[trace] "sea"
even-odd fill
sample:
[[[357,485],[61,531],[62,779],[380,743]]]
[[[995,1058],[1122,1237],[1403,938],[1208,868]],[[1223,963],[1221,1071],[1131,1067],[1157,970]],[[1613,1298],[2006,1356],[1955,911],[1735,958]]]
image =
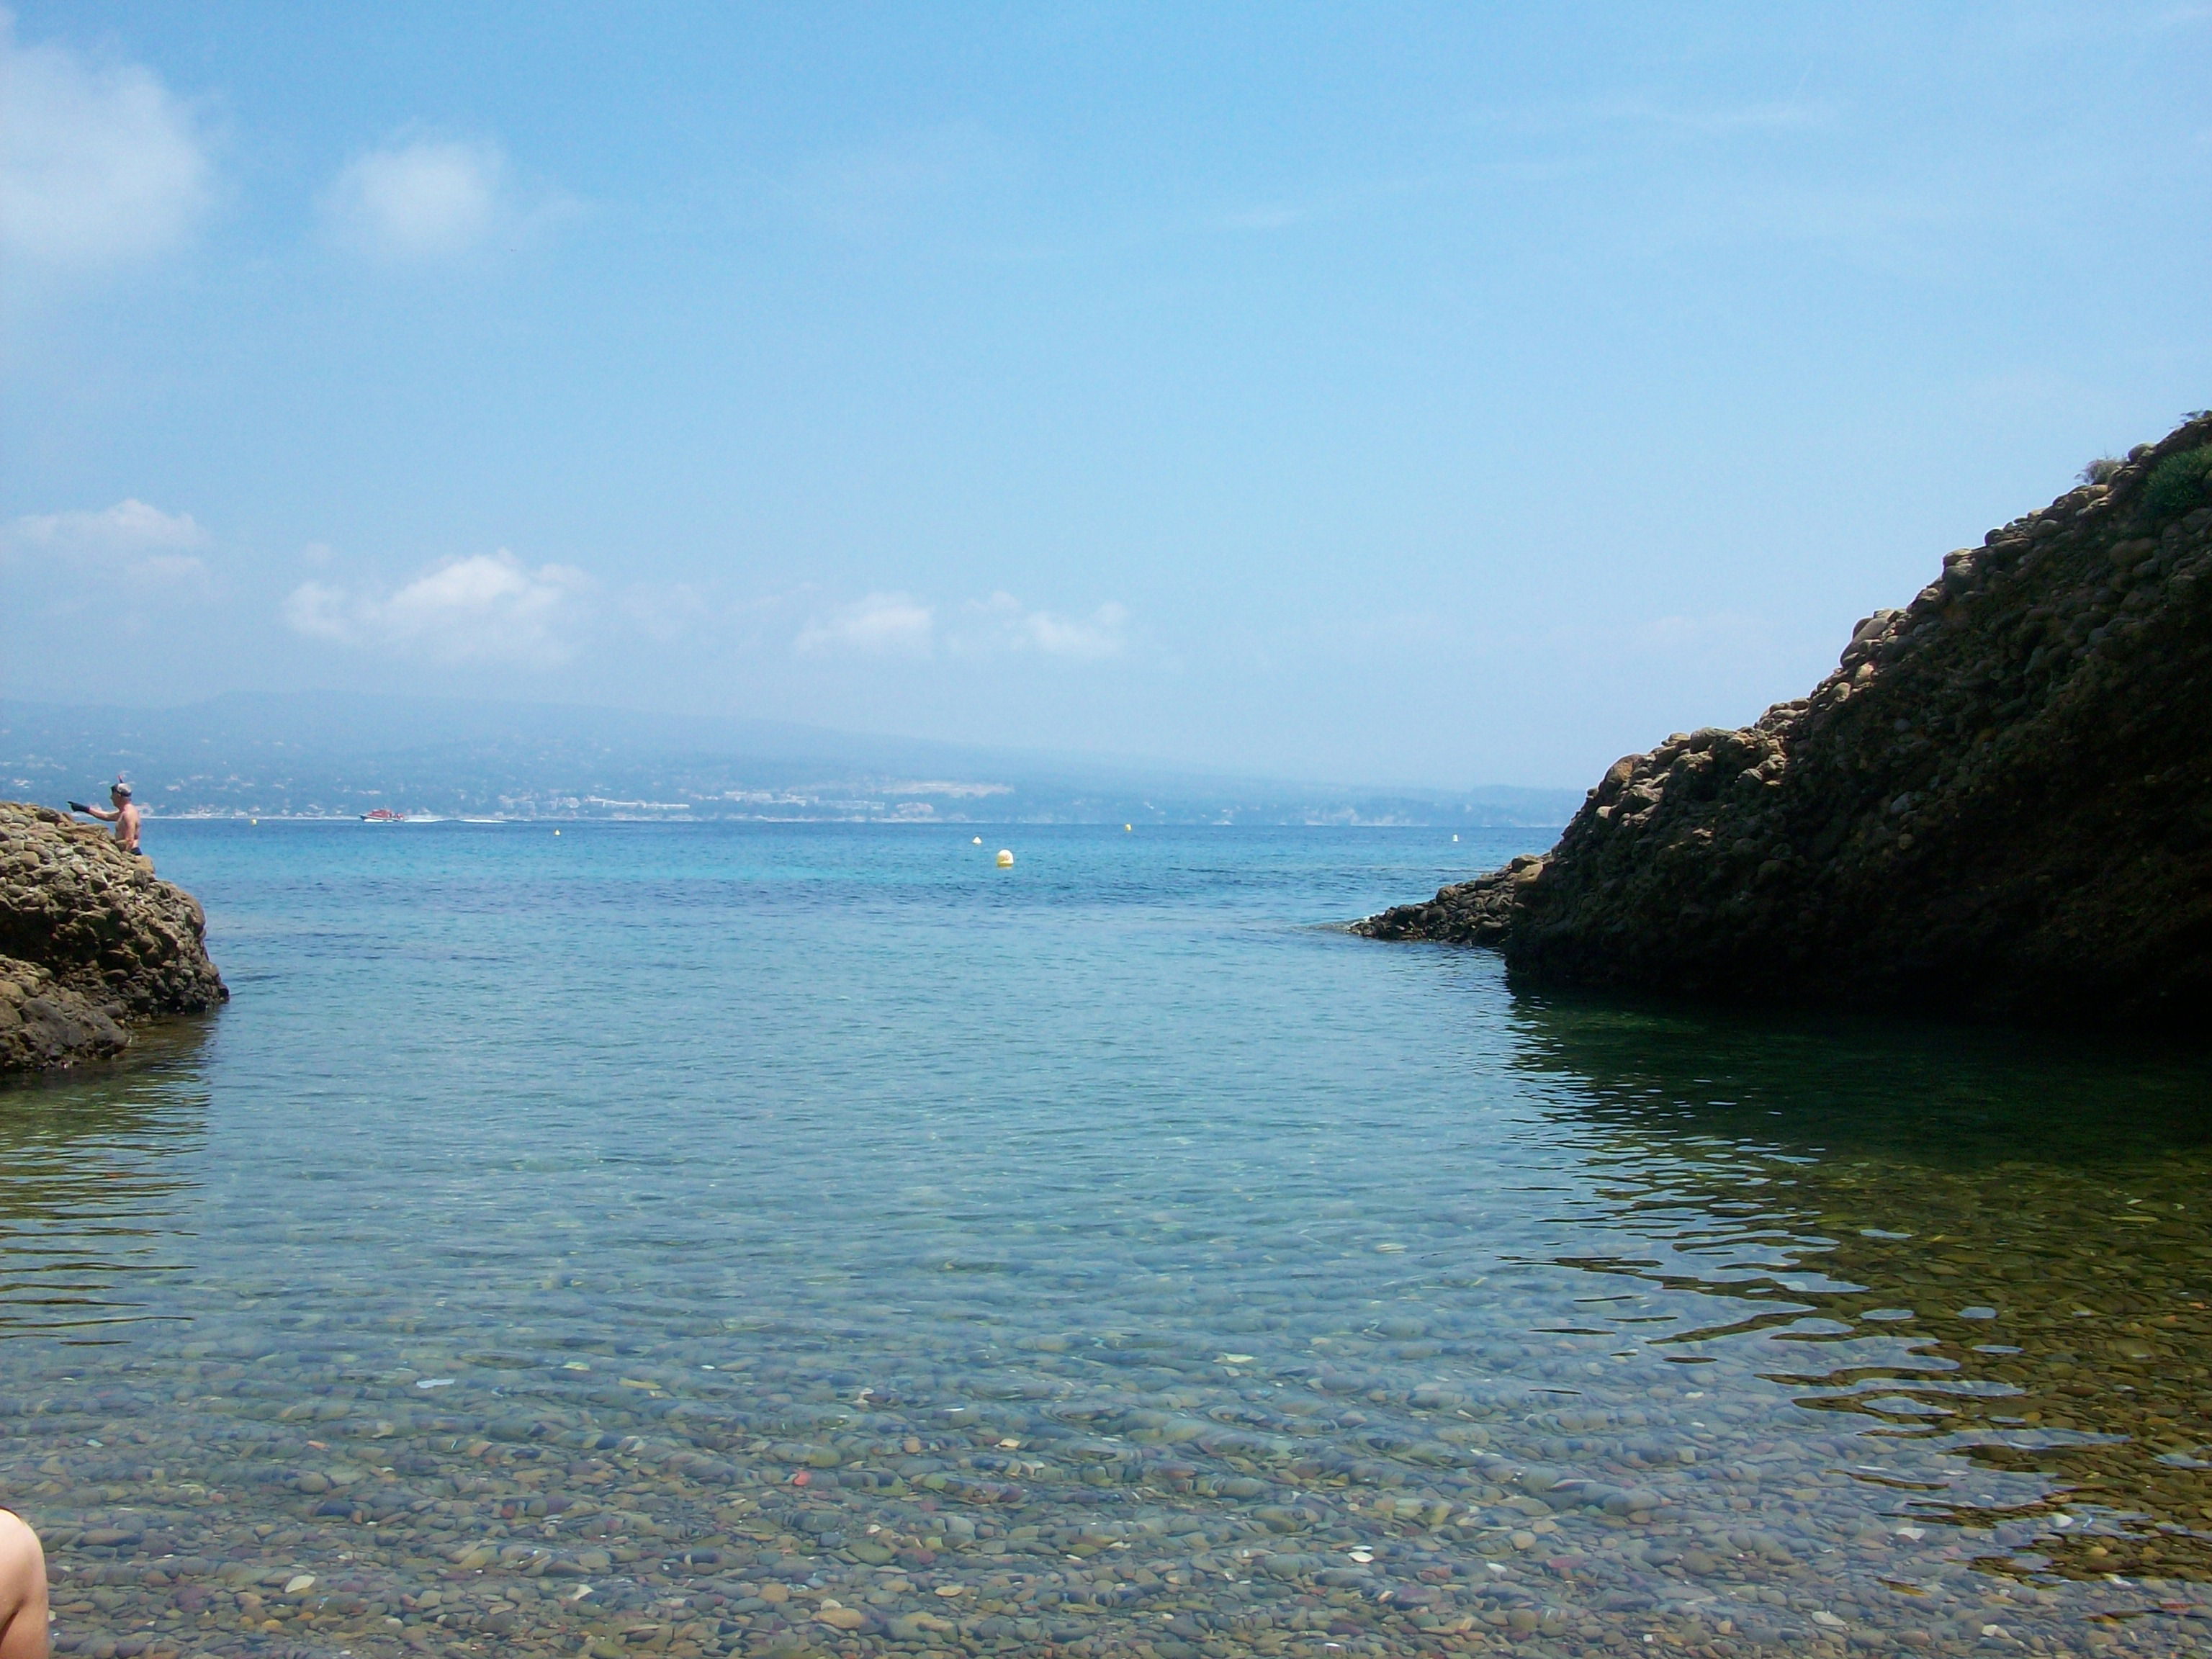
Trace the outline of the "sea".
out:
[[[2212,1068],[2200,1054],[2139,1042],[1566,994],[1516,985],[1492,952],[1363,940],[1340,924],[1542,845],[1540,830],[567,823],[152,822],[148,850],[204,904],[228,1006],[145,1031],[123,1062],[0,1093],[0,1496],[47,1540],[57,1651],[91,1655],[959,1654],[1195,1656],[2206,1652],[2212,1638]]]

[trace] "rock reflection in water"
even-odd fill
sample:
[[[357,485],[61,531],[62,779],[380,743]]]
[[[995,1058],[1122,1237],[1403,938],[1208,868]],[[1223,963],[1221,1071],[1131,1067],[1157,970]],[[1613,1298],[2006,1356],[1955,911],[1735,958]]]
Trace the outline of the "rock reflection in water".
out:
[[[68,1333],[76,1342],[100,1340],[107,1328],[147,1316],[145,1275],[171,1270],[178,1261],[166,1218],[190,1180],[184,1159],[200,1145],[205,1091],[195,1062],[208,1034],[205,1022],[179,1021],[149,1028],[137,1037],[127,1058],[91,1073],[0,1085],[0,1335],[36,1332]]]
[[[1607,1221],[1668,1242],[1667,1259],[1573,1257],[1589,1268],[1748,1304],[1738,1317],[1676,1336],[1686,1359],[1739,1334],[1763,1334],[1768,1375],[1810,1409],[1874,1419],[1869,1450],[1892,1442],[1893,1468],[1875,1459],[1848,1473],[1897,1489],[1903,1511],[1988,1532],[1984,1566],[2025,1577],[2212,1577],[2212,1214],[2203,1198],[2212,1132],[2203,1063],[2185,1055],[2043,1044],[2015,1034],[1886,1028],[1853,1023],[1787,1029],[1571,1000],[1531,1003],[1527,1061],[1538,1073],[1569,1074],[1607,1142],[1590,1160],[1607,1175]]]

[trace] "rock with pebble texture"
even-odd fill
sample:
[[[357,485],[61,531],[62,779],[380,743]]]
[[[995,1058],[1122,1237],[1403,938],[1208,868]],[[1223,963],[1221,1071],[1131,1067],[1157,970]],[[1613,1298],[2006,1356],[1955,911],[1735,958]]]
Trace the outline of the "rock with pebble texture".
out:
[[[190,895],[155,877],[150,860],[125,853],[108,835],[44,807],[0,801],[0,1073],[43,1070],[113,1054],[126,1046],[129,1024],[164,1015],[204,1012],[227,1000],[228,994],[204,948],[204,914]]]
[[[33,963],[0,956],[0,1074],[43,1070],[88,1058],[105,1058],[120,1052],[128,1043],[128,1034],[107,1012],[80,994],[55,983],[50,973]]]
[[[1878,611],[1856,627],[1836,670],[1806,698],[1776,706],[1748,728],[1681,733],[1610,769],[1550,853],[1353,925],[1371,937],[1497,945],[1524,981],[1966,1016],[2114,1025],[2198,1026],[2212,982],[2212,417],[2198,416],[2107,474],[1944,559],[1941,574],[1903,609]]]

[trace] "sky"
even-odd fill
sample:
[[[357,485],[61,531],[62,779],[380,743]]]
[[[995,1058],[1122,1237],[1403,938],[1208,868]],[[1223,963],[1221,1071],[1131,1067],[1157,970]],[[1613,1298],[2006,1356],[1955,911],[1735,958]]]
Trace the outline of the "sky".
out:
[[[2063,491],[2087,460],[2162,434],[2212,392],[2212,4],[1065,6],[117,3],[18,5],[0,39],[0,696],[170,704],[233,690],[401,692],[716,714],[1361,784],[1583,786],[1615,757],[1808,691],[1866,613],[1907,600],[1953,549]]]

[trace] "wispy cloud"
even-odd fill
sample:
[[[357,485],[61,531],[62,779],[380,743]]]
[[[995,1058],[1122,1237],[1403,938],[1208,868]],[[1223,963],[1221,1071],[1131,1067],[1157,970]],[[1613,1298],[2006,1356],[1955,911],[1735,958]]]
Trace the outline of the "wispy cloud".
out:
[[[0,532],[0,548],[15,557],[80,574],[120,574],[143,584],[157,585],[203,577],[207,568],[198,554],[210,544],[210,534],[188,514],[170,514],[132,497],[106,509],[70,511],[18,518]]]
[[[1072,617],[1025,606],[1012,595],[1001,591],[968,609],[977,626],[963,632],[956,641],[957,647],[968,651],[1001,649],[1031,651],[1052,657],[1091,660],[1118,655],[1124,648],[1127,611],[1118,603],[1106,603],[1086,617]]]
[[[794,640],[794,650],[807,655],[841,653],[881,658],[970,659],[1029,653],[1079,662],[1116,656],[1125,649],[1128,611],[1118,603],[1106,603],[1086,615],[1073,616],[1029,606],[1005,591],[945,610],[902,592],[877,592],[849,605],[810,620]]]
[[[803,655],[843,650],[861,654],[927,657],[933,653],[936,622],[933,608],[902,593],[874,592],[849,606],[807,623],[794,641],[794,648]]]
[[[0,244],[9,258],[34,266],[82,270],[141,259],[170,250],[185,238],[208,203],[212,170],[205,139],[193,114],[149,67],[133,64],[98,64],[60,45],[18,43],[12,14],[0,9],[0,99],[5,99],[5,118],[0,120]]]
[[[555,191],[526,191],[518,182],[503,149],[488,139],[456,140],[404,136],[349,161],[325,193],[320,206],[330,240],[350,251],[391,264],[419,264],[453,259],[497,244],[510,245],[574,209],[573,200]]]
[[[507,661],[541,666],[556,665],[572,655],[571,629],[577,620],[578,599],[594,586],[586,574],[572,567],[550,564],[527,569],[510,551],[450,560],[387,596],[311,581],[295,588],[283,605],[284,621],[300,634],[345,644],[407,650],[451,663]]]

